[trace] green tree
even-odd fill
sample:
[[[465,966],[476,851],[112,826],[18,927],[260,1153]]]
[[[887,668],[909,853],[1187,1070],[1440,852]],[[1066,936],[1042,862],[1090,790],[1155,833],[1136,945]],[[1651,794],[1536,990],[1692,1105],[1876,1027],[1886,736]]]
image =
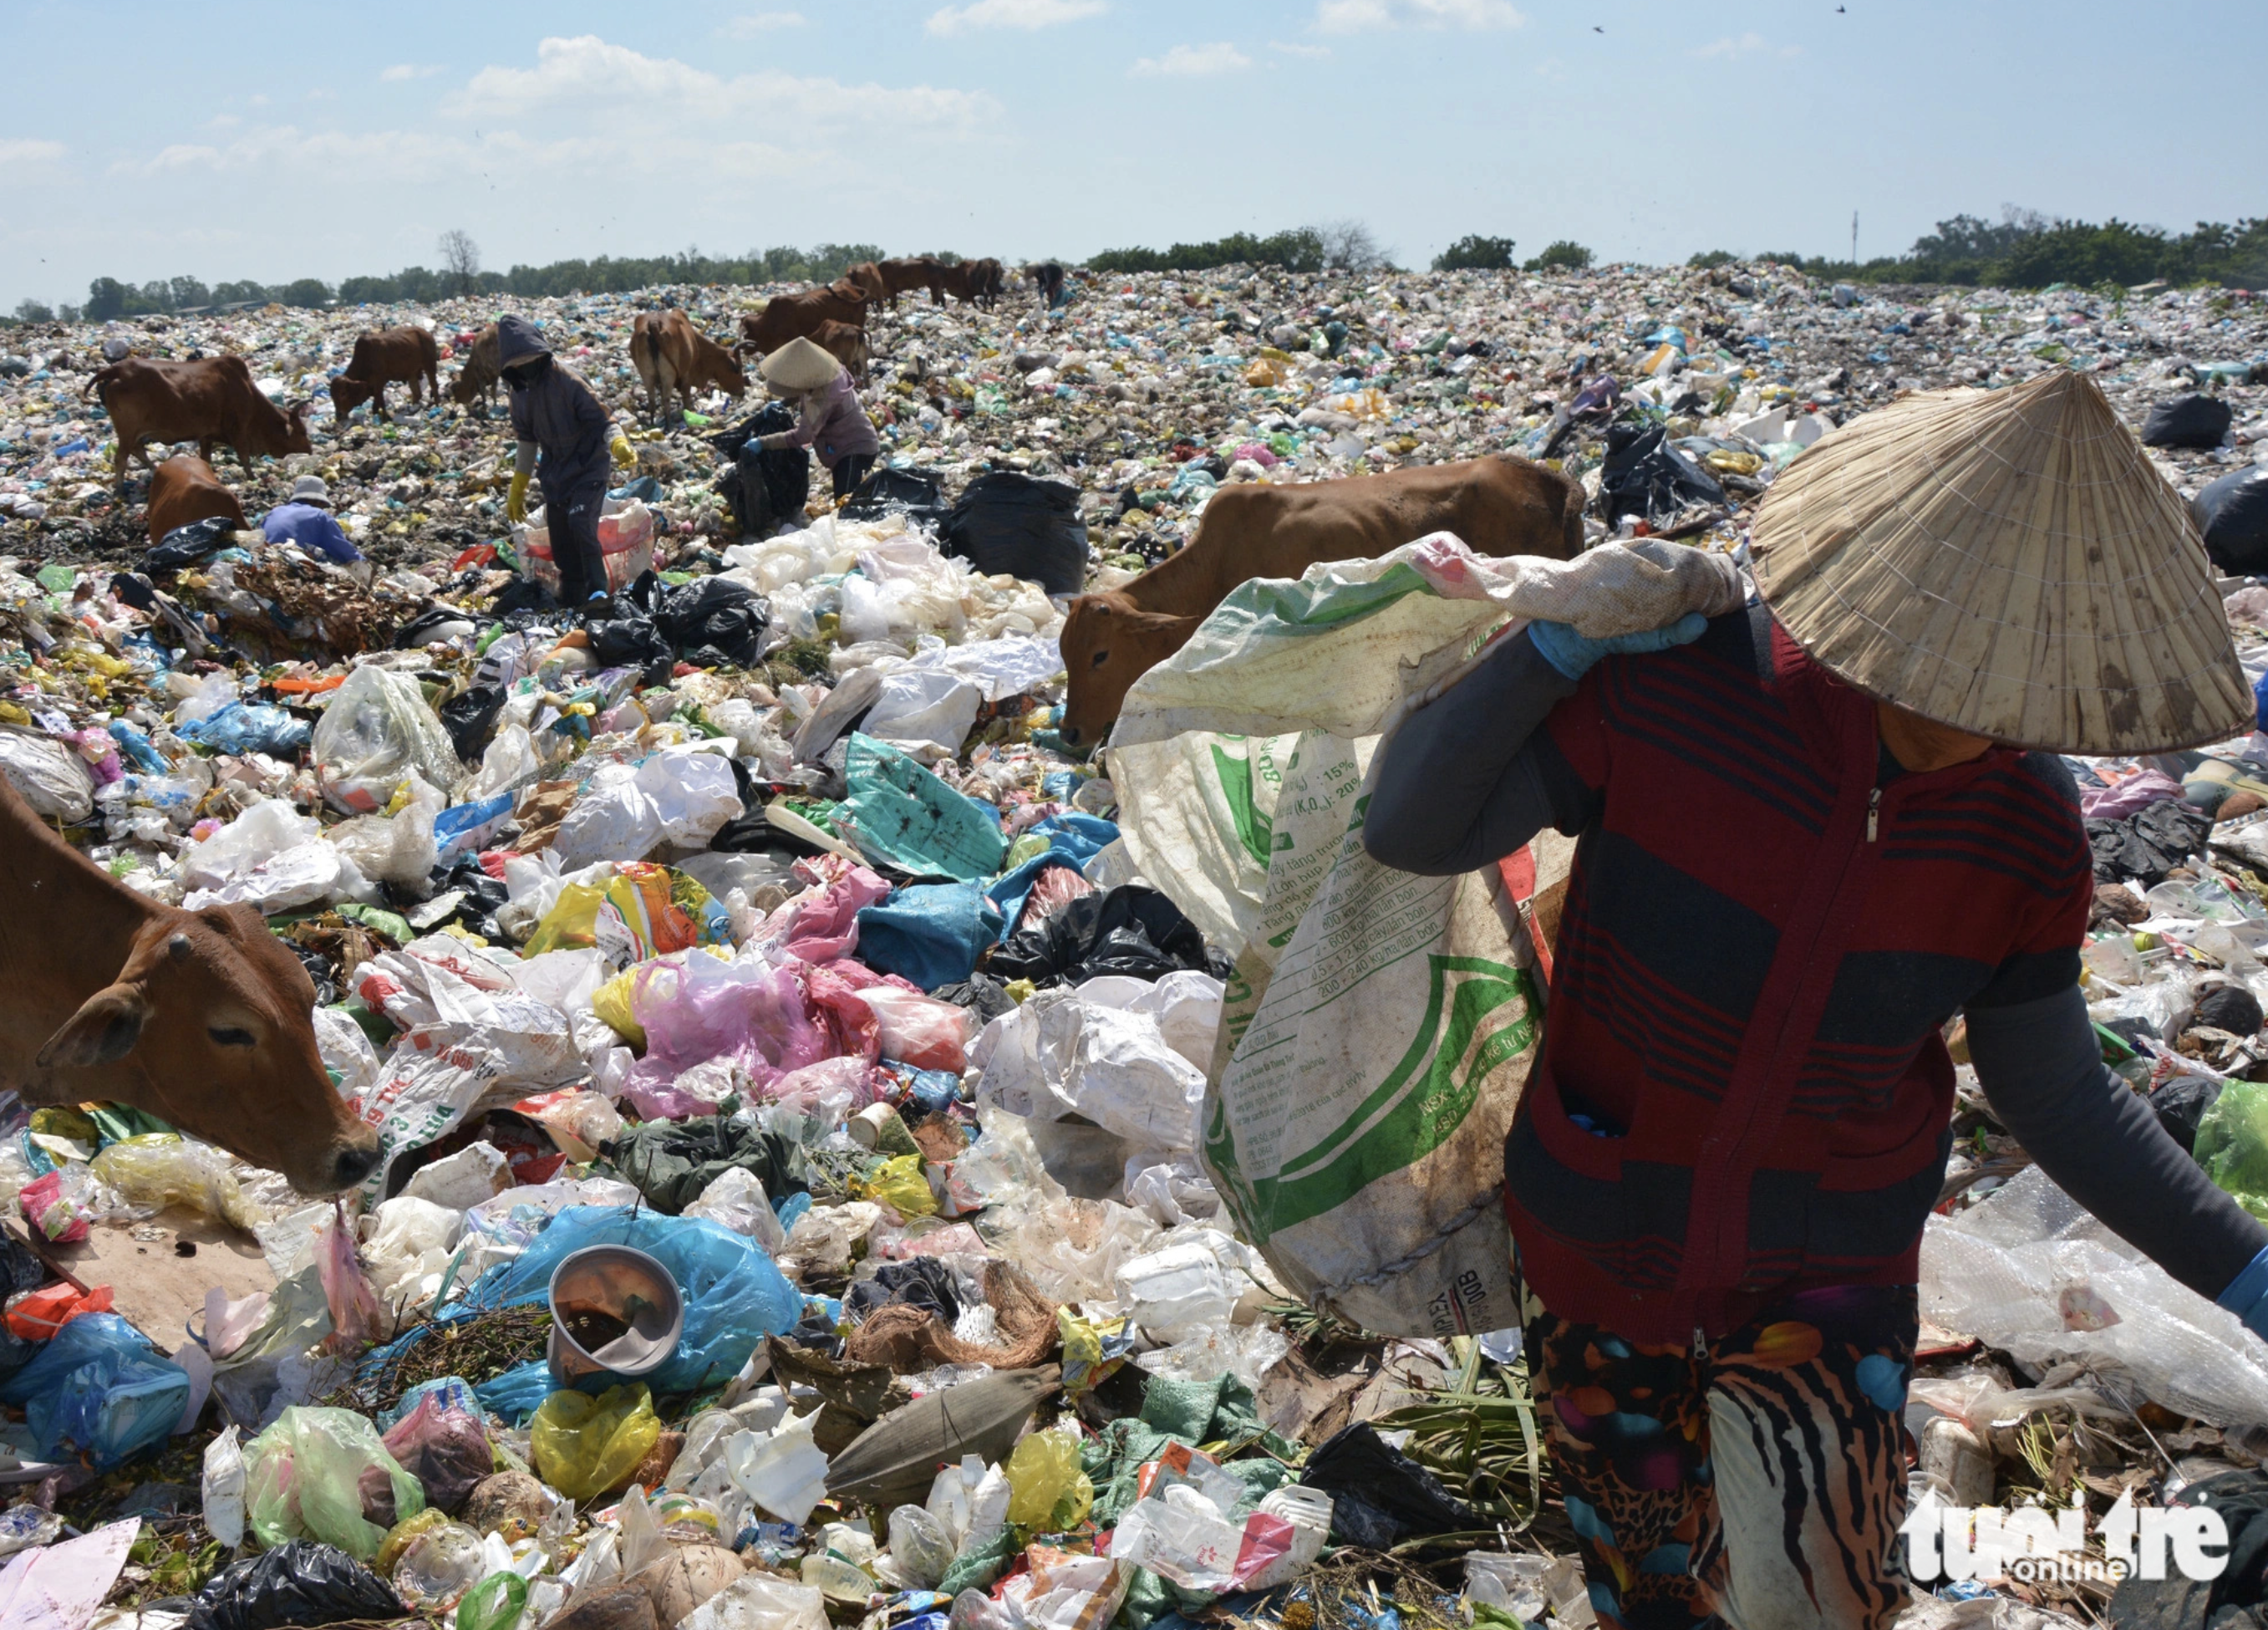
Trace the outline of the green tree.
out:
[[[28,298],[19,301],[13,313],[18,321],[28,323],[44,323],[55,321],[55,312],[44,303]]]
[[[125,314],[129,291],[127,286],[112,277],[104,277],[93,279],[90,284],[89,294],[85,308],[85,319],[91,321],[106,321]]]
[[[1557,269],[1580,270],[1588,269],[1594,262],[1594,251],[1571,240],[1559,240],[1550,244],[1539,254],[1526,263],[1525,269],[1531,271]]]
[[[1739,258],[1728,251],[1720,248],[1709,251],[1700,252],[1690,257],[1686,264],[1690,269],[1709,269],[1729,263]]]
[[[1469,234],[1453,243],[1432,261],[1432,269],[1439,271],[1469,269],[1512,269],[1515,265],[1513,239]]]
[[[180,276],[171,279],[169,287],[171,308],[176,311],[209,306],[211,302],[211,292],[202,281],[193,277]]]
[[[328,285],[316,278],[300,278],[274,291],[276,301],[284,306],[303,308],[316,308],[328,305],[332,299],[332,291]]]

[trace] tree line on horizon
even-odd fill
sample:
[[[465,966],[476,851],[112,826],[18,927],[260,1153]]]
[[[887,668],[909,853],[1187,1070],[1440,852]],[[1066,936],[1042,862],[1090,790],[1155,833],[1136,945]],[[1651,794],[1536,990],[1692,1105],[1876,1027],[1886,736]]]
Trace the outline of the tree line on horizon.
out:
[[[1849,283],[1942,284],[2036,290],[2057,284],[2132,286],[2158,280],[2183,285],[2268,288],[2268,217],[2199,225],[2182,235],[2113,218],[2098,225],[2006,205],[1997,223],[1963,213],[1940,222],[1903,254],[1853,262],[1787,252],[1745,255],[1720,248],[1694,254],[1686,264],[1709,268],[1738,261],[1786,263],[1815,278]],[[440,270],[415,265],[386,277],[349,277],[335,287],[312,277],[275,285],[244,279],[210,286],[187,276],[134,285],[108,277],[93,279],[85,305],[52,306],[27,299],[14,310],[15,321],[86,321],[269,303],[303,308],[417,302],[476,295],[540,298],[627,291],[663,284],[747,284],[832,281],[851,264],[883,256],[877,245],[821,243],[806,249],[784,246],[715,258],[689,248],[674,256],[574,259],[499,271],[481,269],[476,245],[457,231],[442,236]],[[1359,274],[1395,269],[1391,254],[1361,222],[1343,221],[1258,235],[1244,232],[1159,249],[1137,247],[1105,250],[1082,263],[1101,274],[1206,270],[1241,263],[1310,274],[1336,270]],[[1591,249],[1562,239],[1522,262],[1512,239],[1469,233],[1432,259],[1433,270],[1581,270],[1594,263]]]

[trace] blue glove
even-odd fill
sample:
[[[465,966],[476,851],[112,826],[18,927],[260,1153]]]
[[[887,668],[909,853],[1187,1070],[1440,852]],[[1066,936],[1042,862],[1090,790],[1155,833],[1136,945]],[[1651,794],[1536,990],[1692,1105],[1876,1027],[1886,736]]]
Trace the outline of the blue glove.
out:
[[[1552,667],[1571,681],[1578,681],[1601,659],[1609,655],[1653,653],[1693,642],[1705,631],[1708,620],[1697,612],[1689,612],[1669,626],[1596,640],[1578,634],[1571,624],[1538,621],[1528,623],[1527,631],[1535,648]]]
[[[2242,1323],[2255,1334],[2268,1340],[2268,1248],[2264,1248],[2216,1299],[2219,1306],[2237,1314]]]

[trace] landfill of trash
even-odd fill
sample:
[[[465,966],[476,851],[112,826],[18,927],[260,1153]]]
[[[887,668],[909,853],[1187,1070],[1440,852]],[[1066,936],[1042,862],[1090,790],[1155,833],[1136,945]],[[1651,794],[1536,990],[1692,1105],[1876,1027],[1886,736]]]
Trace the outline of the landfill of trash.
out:
[[[6,1335],[0,1337],[0,1616],[42,1594],[41,1626],[208,1630],[422,1619],[470,1630],[1096,1630],[1198,1621],[1353,1630],[1595,1622],[1513,1328],[1376,1331],[1309,1287],[1217,1184],[1205,1124],[1250,917],[1164,835],[1211,818],[1148,756],[1065,747],[1059,634],[1071,594],[1118,585],[1185,545],[1223,484],[1326,479],[1514,452],[1582,482],[1589,538],[1655,536],[1741,559],[1748,513],[1811,442],[1899,392],[2090,369],[2199,518],[2251,678],[2268,671],[2268,302],[2228,291],[1834,288],[1775,264],[1564,274],[1074,274],[1068,304],[876,307],[861,397],[883,441],[878,476],[841,505],[810,486],[743,490],[756,400],[711,395],[665,421],[639,392],[627,343],[637,314],[670,304],[720,339],[764,291],[697,287],[514,304],[607,403],[630,448],[601,534],[620,616],[584,627],[552,602],[543,528],[506,520],[512,432],[477,399],[335,415],[328,391],[364,329],[414,321],[454,366],[492,308],[268,309],[15,328],[0,346],[0,775],[111,877],[165,904],[253,906],[313,979],[323,1065],[383,1150],[366,1182],[323,1201],[136,1110],[10,1106],[0,1156]],[[2268,1366],[2238,1325],[2079,1213],[1998,1126],[1964,1067],[1953,1165],[1923,1250],[1924,1342],[1907,1408],[1918,1500],[2108,1507],[2268,1462]],[[2100,884],[2085,981],[2107,1057],[2220,1184],[2268,1217],[2268,734],[2193,754],[2076,762]],[[254,516],[320,475],[357,559],[330,559],[211,521],[152,538],[87,383],[108,361],[236,354],[272,399],[312,397],[313,453],[215,466]],[[1919,1592],[1908,1625],[2102,1623],[2114,1587],[1992,1577]]]

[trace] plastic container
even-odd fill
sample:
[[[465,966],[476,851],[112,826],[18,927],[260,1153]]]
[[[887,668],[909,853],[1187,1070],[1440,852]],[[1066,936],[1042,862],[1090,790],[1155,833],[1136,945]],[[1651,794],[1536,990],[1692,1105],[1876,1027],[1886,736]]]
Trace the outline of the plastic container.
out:
[[[648,1376],[664,1365],[674,1353],[684,1331],[684,1311],[677,1284],[666,1267],[652,1255],[622,1245],[597,1245],[571,1254],[554,1270],[549,1287],[549,1304],[554,1320],[546,1354],[554,1376],[562,1386],[571,1386],[584,1376],[603,1374],[630,1379]]]
[[[600,544],[610,593],[621,593],[652,566],[653,513],[637,500],[623,502],[609,499],[599,526]],[[546,526],[517,527],[513,538],[524,575],[535,580],[556,597],[560,590],[560,578]]]

